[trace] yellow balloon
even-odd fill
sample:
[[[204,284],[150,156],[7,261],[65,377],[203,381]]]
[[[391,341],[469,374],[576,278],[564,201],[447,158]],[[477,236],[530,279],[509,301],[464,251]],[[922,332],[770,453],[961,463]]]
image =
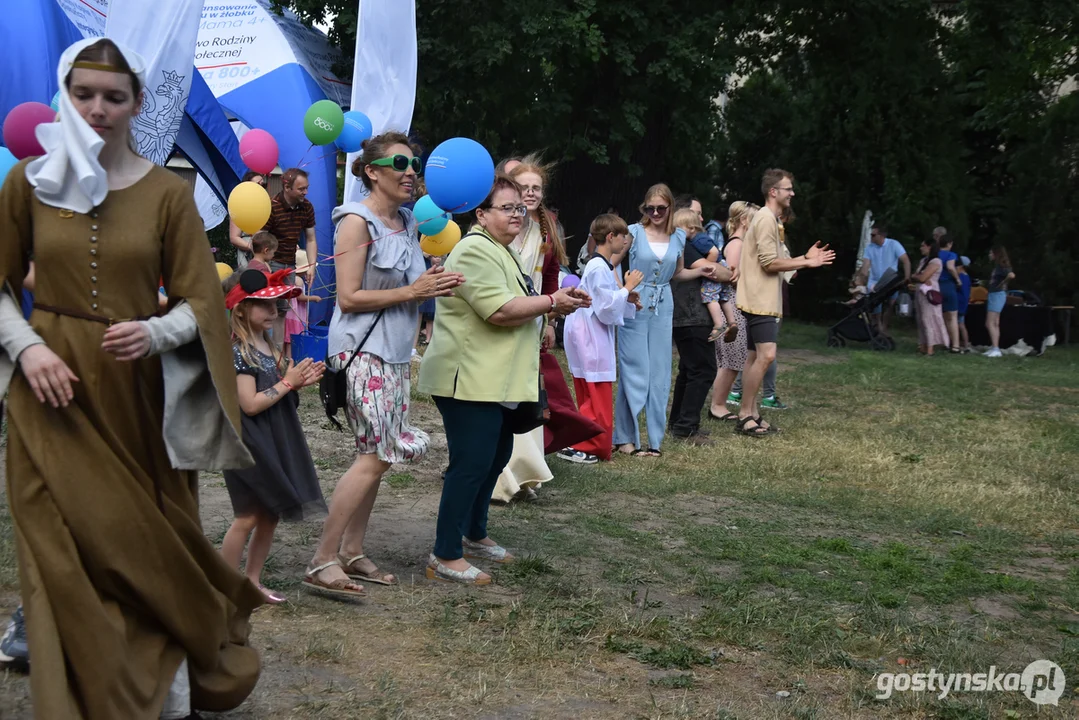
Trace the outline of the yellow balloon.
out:
[[[229,278],[233,273],[234,271],[232,267],[225,263],[219,262],[215,263],[219,278],[222,282]]]
[[[244,232],[248,234],[254,234],[263,228],[269,219],[271,211],[271,202],[267,191],[260,185],[254,182],[248,181],[237,185],[229,196],[228,207],[231,220]]]
[[[425,253],[432,256],[444,256],[449,254],[461,238],[461,230],[457,223],[450,221],[442,231],[435,235],[431,236],[422,236],[420,244],[421,250]]]

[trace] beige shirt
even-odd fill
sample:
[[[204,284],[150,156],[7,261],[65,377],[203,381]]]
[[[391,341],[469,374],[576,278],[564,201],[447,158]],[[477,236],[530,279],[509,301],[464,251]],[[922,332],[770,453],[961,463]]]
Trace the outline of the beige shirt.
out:
[[[768,208],[762,208],[754,216],[744,238],[739,268],[740,278],[737,285],[736,306],[745,313],[778,317],[782,317],[782,277],[780,273],[770,272],[766,269],[775,260],[784,256],[780,225],[775,215]]]

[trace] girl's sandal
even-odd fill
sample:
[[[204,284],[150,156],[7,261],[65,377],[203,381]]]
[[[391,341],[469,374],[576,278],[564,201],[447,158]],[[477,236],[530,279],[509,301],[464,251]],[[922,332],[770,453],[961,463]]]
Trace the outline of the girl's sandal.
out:
[[[349,559],[342,555],[338,554],[343,570],[350,579],[390,586],[398,584],[396,578],[391,574],[382,574],[377,567],[369,573],[353,568],[353,564],[368,557],[364,554],[360,554]]]
[[[362,599],[367,597],[366,591],[359,585],[347,579],[338,579],[331,582],[325,582],[318,579],[318,575],[324,570],[334,565],[341,566],[341,561],[337,558],[314,568],[307,569],[302,583],[303,587],[313,592],[330,596]]]
[[[732,324],[727,327],[722,336],[723,342],[730,343],[734,341],[738,335],[739,329],[738,324]]]
[[[707,342],[715,342],[719,340],[726,330],[726,326],[715,326],[707,338]]]

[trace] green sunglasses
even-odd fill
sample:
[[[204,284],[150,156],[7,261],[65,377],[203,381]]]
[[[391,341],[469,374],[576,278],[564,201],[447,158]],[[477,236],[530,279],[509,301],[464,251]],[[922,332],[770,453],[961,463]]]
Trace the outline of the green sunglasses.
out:
[[[422,171],[422,161],[417,157],[409,157],[402,154],[397,154],[390,157],[384,158],[372,161],[370,165],[389,167],[398,172],[406,172],[410,165],[415,173],[420,174]]]

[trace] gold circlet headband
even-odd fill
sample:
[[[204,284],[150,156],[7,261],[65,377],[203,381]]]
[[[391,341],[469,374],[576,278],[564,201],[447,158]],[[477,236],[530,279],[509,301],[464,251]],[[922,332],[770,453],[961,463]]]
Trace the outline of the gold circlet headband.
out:
[[[72,69],[84,69],[126,74],[127,71],[113,65],[83,61],[79,61],[72,64]]]

